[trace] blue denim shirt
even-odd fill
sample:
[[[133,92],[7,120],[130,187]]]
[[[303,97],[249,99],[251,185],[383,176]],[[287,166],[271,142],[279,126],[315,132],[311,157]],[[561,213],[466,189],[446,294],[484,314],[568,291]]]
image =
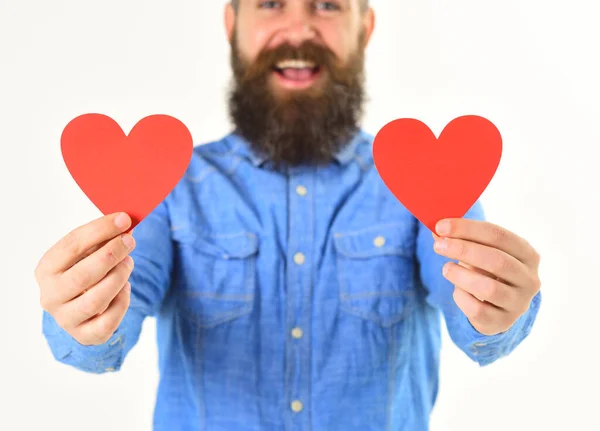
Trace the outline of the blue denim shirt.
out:
[[[415,219],[384,185],[372,161],[372,137],[361,130],[327,167],[301,166],[280,174],[251,150],[247,142],[233,133],[218,141],[196,147],[186,174],[163,202],[133,231],[136,243],[130,308],[115,335],[102,346],[82,346],[67,334],[44,312],[43,330],[56,359],[85,371],[99,373],[118,370],[138,339],[143,320],[150,315],[157,318],[160,379],[154,415],[154,429],[162,431],[193,430],[221,431],[310,430],[345,431],[428,430],[429,417],[437,395],[441,320],[442,314],[453,342],[473,360],[484,366],[511,352],[529,334],[541,301],[538,293],[529,310],[508,332],[488,337],[477,332],[452,300],[453,285],[442,276],[442,265],[449,260],[434,253],[432,233]],[[483,220],[483,209],[478,201],[464,217]]]

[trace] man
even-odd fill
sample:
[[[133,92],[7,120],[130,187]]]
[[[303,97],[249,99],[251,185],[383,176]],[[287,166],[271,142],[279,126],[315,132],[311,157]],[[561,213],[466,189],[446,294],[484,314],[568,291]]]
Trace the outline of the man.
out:
[[[44,310],[43,331],[57,360],[95,374],[118,370],[139,336],[144,318],[157,316],[160,377],[154,420],[155,430],[358,430],[426,430],[437,393],[441,314],[456,345],[482,366],[510,353],[529,333],[540,305],[539,255],[523,238],[485,221],[479,201],[464,218],[441,221],[434,236],[399,203],[384,185],[372,163],[372,137],[358,127],[363,99],[364,52],[374,28],[374,13],[365,0],[307,1],[240,0],[226,6],[225,23],[231,44],[234,81],[229,100],[235,131],[221,140],[196,147],[185,176],[165,200],[129,235],[122,235],[132,223],[127,215],[112,214],[75,229],[48,251],[35,269]]]

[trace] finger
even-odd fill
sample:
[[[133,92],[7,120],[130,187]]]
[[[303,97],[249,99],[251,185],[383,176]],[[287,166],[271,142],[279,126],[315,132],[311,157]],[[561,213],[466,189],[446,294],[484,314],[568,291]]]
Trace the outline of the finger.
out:
[[[126,313],[130,303],[130,296],[131,286],[127,282],[122,289],[117,294],[108,307],[102,314],[83,323],[77,328],[78,334],[78,339],[83,340],[82,342],[86,344],[102,344],[109,340],[112,335],[117,329]]]
[[[124,234],[111,240],[107,244],[76,264],[67,271],[59,276],[65,282],[60,284],[64,287],[62,292],[60,292],[60,299],[66,302],[76,297],[84,291],[99,282],[118,264],[132,251],[135,246],[135,242],[132,236],[128,234]],[[131,243],[124,243],[129,239]]]
[[[539,267],[539,255],[535,249],[523,238],[502,227],[488,222],[461,218],[455,219],[446,219],[439,222],[436,226],[436,232],[441,236],[463,239],[492,247],[503,251],[530,267],[535,268]]]
[[[40,262],[40,271],[47,273],[59,274],[67,270],[82,258],[83,255],[91,248],[103,242],[107,241],[126,230],[131,224],[131,218],[125,213],[116,213],[110,215],[104,216],[77,228],[66,235],[47,251]]]
[[[464,262],[475,267],[483,270],[500,278],[510,285],[515,286],[529,286],[535,284],[533,277],[529,268],[512,256],[500,250],[473,242],[452,238],[442,238],[435,242],[434,248],[437,253],[452,259]]]
[[[128,255],[124,260],[112,269],[101,281],[79,296],[63,305],[57,313],[63,322],[65,329],[74,328],[96,315],[104,311],[126,283],[133,269],[133,259]]]
[[[491,273],[480,268],[475,267],[464,262],[458,260],[457,264],[462,267],[486,276],[504,283],[504,280],[503,280]]]
[[[107,240],[95,245],[82,254],[78,260],[75,264],[86,258],[102,247],[107,244],[110,240]]]
[[[463,312],[474,327],[481,333],[485,335],[494,335],[503,331],[497,330],[498,326],[502,322],[508,321],[508,313],[485,301],[481,301],[460,287],[456,287],[453,294],[453,297],[457,305]]]
[[[513,311],[517,302],[517,291],[509,286],[476,271],[462,267],[462,266],[452,262],[449,262],[444,265],[443,272],[444,277],[456,286],[469,293],[476,298],[487,302],[499,308],[509,311]]]

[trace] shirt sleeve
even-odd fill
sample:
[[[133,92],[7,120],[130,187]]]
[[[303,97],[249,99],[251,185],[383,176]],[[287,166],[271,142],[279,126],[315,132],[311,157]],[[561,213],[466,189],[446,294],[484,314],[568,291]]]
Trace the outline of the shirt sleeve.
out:
[[[444,316],[449,334],[453,342],[473,360],[482,366],[490,364],[498,359],[511,353],[530,333],[541,303],[541,291],[534,297],[527,312],[518,319],[508,331],[491,336],[483,335],[475,329],[466,316],[456,304],[453,298],[454,285],[442,275],[442,268],[445,263],[452,260],[438,254],[433,249],[434,240],[429,229],[419,222],[417,241],[417,256],[419,263],[421,281],[427,292],[426,300],[431,305],[441,310]],[[468,219],[485,220],[485,215],[481,204],[478,200],[464,217]]]
[[[117,330],[108,341],[101,345],[91,346],[82,345],[58,325],[52,316],[44,311],[42,318],[42,331],[56,360],[86,372],[101,373],[119,370],[127,354],[138,341],[144,319],[148,316],[155,316],[170,285],[173,255],[173,248],[170,232],[170,225],[166,202],[164,201],[133,229],[132,234],[136,241],[136,247],[130,254],[135,263],[129,279],[131,286],[131,299],[129,308]]]

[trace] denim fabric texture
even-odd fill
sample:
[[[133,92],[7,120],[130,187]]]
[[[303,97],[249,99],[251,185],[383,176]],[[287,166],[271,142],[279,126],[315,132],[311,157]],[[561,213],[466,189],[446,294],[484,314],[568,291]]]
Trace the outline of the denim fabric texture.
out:
[[[488,337],[477,332],[452,299],[454,286],[442,276],[442,265],[449,260],[434,253],[432,234],[387,190],[372,161],[372,136],[361,130],[328,166],[299,166],[278,173],[234,131],[218,141],[196,146],[185,175],[163,202],[133,230],[137,246],[131,254],[135,261],[130,308],[115,334],[102,346],[83,346],[60,328],[49,314],[43,312],[43,331],[55,359],[90,373],[116,372],[138,340],[145,317],[156,317],[160,377],[153,423],[156,431],[280,431],[426,431],[437,393],[442,318],[455,345],[482,367],[510,353],[529,334],[541,303],[539,293],[527,311],[508,332]],[[485,219],[481,203],[477,201],[464,218]]]

